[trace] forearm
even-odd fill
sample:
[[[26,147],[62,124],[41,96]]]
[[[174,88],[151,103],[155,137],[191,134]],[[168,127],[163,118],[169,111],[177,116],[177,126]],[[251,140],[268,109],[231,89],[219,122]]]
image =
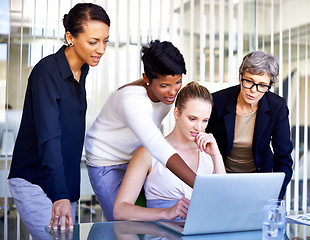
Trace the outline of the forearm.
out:
[[[130,203],[124,202],[113,205],[115,206],[114,207],[113,212],[114,219],[119,221],[123,220],[140,221],[155,221],[167,219],[167,215],[166,213],[167,209],[161,208],[147,208],[138,206]]]
[[[178,154],[174,154],[169,158],[167,162],[166,167],[179,178],[188,185],[193,188],[195,180],[196,174],[190,168],[183,160]]]
[[[283,183],[279,196],[280,199],[283,199],[286,191],[287,186],[289,183],[292,177],[292,171],[293,173],[291,166],[288,164],[283,164],[283,165],[278,168],[279,169],[274,169],[274,171],[279,172],[283,172],[285,173],[285,177]]]
[[[46,173],[48,176],[48,180],[49,186],[47,192],[46,192],[53,202],[62,199],[69,199],[68,190],[66,183],[66,178],[64,172],[63,159],[61,153],[61,149],[60,138],[58,137],[49,140],[43,144],[40,148],[42,153],[39,156],[42,161],[42,166],[46,169]]]
[[[226,172],[225,167],[224,165],[222,156],[219,154],[220,155],[212,156],[211,156],[214,166],[214,173],[221,174],[225,174]]]

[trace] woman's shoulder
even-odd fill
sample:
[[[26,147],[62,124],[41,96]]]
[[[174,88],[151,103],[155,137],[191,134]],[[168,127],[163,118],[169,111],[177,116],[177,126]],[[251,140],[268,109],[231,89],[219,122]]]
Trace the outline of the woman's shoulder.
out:
[[[42,74],[48,74],[52,73],[55,74],[55,72],[59,71],[59,67],[56,60],[55,55],[56,54],[51,54],[41,59],[34,67],[32,71],[33,74],[37,74],[35,73]]]
[[[165,104],[161,102],[154,102],[150,99],[144,86],[136,85],[128,85],[118,89],[110,96],[111,100],[115,101],[115,100],[119,103],[117,104],[124,105],[125,108],[131,107],[135,109],[131,109],[129,110],[142,111],[146,111],[153,112],[156,108],[156,111],[162,112],[163,111],[165,112],[170,110],[171,106]]]
[[[147,97],[147,93],[146,89],[143,84],[144,83],[143,79],[139,79],[135,81],[134,82],[128,83],[118,88],[114,93],[116,95],[124,96],[128,96],[135,97],[135,96],[140,97]]]
[[[49,73],[54,74],[59,72],[60,74],[60,68],[69,68],[70,72],[71,74],[71,70],[68,64],[67,59],[64,52],[66,47],[64,46],[60,47],[57,52],[53,53],[50,54],[44,57],[34,66],[33,71],[40,71],[43,73]]]
[[[141,166],[141,164],[145,165],[150,171],[150,169],[152,165],[152,161],[153,157],[152,156],[145,146],[142,146],[138,148],[130,161],[131,164],[138,164],[136,165]]]
[[[269,91],[267,92],[265,93],[267,94],[265,94],[268,99],[270,99],[281,102],[286,101],[285,98],[284,98],[279,95],[273,92]]]
[[[125,95],[140,96],[147,97],[147,93],[146,89],[142,86],[136,85],[125,85],[127,86],[123,86],[115,91],[121,95]]]
[[[214,105],[214,109],[219,111],[223,110],[228,106],[233,107],[235,104],[237,100],[238,95],[240,91],[240,85],[237,85],[230,87],[217,91],[213,93],[212,94]]]
[[[275,93],[271,92],[267,92],[265,95],[266,98],[268,102],[269,107],[271,108],[286,107],[287,103],[286,105],[286,99],[282,97]]]
[[[127,107],[130,106],[140,106],[150,105],[149,99],[145,88],[141,86],[130,85],[122,87],[116,90],[110,95],[109,99],[114,102],[120,105],[123,105]]]
[[[258,113],[256,114],[266,113],[272,118],[278,118],[280,115],[282,119],[287,117],[289,112],[286,101],[284,98],[272,92],[267,92],[261,100],[260,100]]]
[[[141,86],[145,87],[145,82],[143,78],[141,78],[137,80],[126,84],[118,88],[118,90],[122,89],[129,86]]]
[[[213,98],[222,97],[230,97],[232,93],[233,94],[239,94],[240,90],[240,85],[236,85],[222,89],[219,90],[213,93],[212,94]]]
[[[35,65],[30,74],[29,79],[29,83],[34,84],[51,84],[55,79],[59,79],[61,76],[60,69],[55,58],[52,53],[52,55],[47,56],[42,59]]]

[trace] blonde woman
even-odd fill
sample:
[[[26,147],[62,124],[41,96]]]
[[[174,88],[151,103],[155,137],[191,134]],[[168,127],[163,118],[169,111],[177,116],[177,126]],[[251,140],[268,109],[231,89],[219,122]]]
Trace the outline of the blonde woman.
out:
[[[123,181],[115,201],[113,213],[116,220],[155,221],[163,219],[174,219],[180,217],[185,220],[191,196],[192,189],[159,163],[149,152],[143,145],[136,152],[130,162]],[[179,93],[176,100],[174,112],[175,121],[175,126],[173,130],[165,139],[178,151],[178,153],[190,168],[197,174],[225,173],[223,161],[216,142],[212,134],[206,134],[204,131],[208,123],[211,114],[212,106],[212,97],[209,91],[204,87],[195,82],[191,82],[184,87]],[[143,185],[147,202],[146,201],[147,208],[134,205]]]

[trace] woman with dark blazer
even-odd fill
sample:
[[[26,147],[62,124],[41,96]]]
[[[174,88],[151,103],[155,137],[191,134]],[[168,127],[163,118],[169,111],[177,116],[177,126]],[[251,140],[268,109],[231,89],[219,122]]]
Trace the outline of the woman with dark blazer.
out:
[[[291,179],[292,173],[292,162],[291,154],[293,147],[290,137],[290,127],[288,117],[289,112],[286,103],[285,99],[269,91],[272,85],[274,85],[279,71],[277,56],[260,51],[254,51],[245,56],[239,70],[239,85],[238,85],[213,93],[214,104],[211,116],[206,132],[213,133],[223,157],[227,173],[232,172],[285,172],[285,177],[284,182],[278,198],[283,198],[285,194],[287,185]]]

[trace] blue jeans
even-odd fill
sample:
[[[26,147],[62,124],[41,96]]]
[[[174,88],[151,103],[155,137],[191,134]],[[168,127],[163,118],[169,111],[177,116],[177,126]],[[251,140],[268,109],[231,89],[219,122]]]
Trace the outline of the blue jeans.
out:
[[[52,211],[52,201],[48,198],[46,194],[39,185],[33,184],[21,178],[13,178],[9,180],[9,185],[10,191],[14,199],[17,210],[26,228],[33,238],[35,240],[50,240],[50,236],[46,233],[45,227],[50,223]],[[73,222],[75,219],[75,203],[71,203],[72,210]]]
[[[169,208],[175,205],[179,200],[166,200],[158,199],[154,199],[152,200],[147,200],[146,203],[147,208]],[[179,220],[182,218],[178,217],[173,220]]]
[[[102,167],[95,167],[87,165],[88,172],[91,184],[97,199],[101,207],[105,217],[109,221],[114,221],[113,214],[113,208],[115,200],[117,194],[122,181],[126,170],[128,165],[128,163],[122,164],[112,166]]]
[[[179,200],[166,200],[158,199],[154,199],[152,200],[147,200],[146,203],[147,208],[169,208],[175,205]]]

